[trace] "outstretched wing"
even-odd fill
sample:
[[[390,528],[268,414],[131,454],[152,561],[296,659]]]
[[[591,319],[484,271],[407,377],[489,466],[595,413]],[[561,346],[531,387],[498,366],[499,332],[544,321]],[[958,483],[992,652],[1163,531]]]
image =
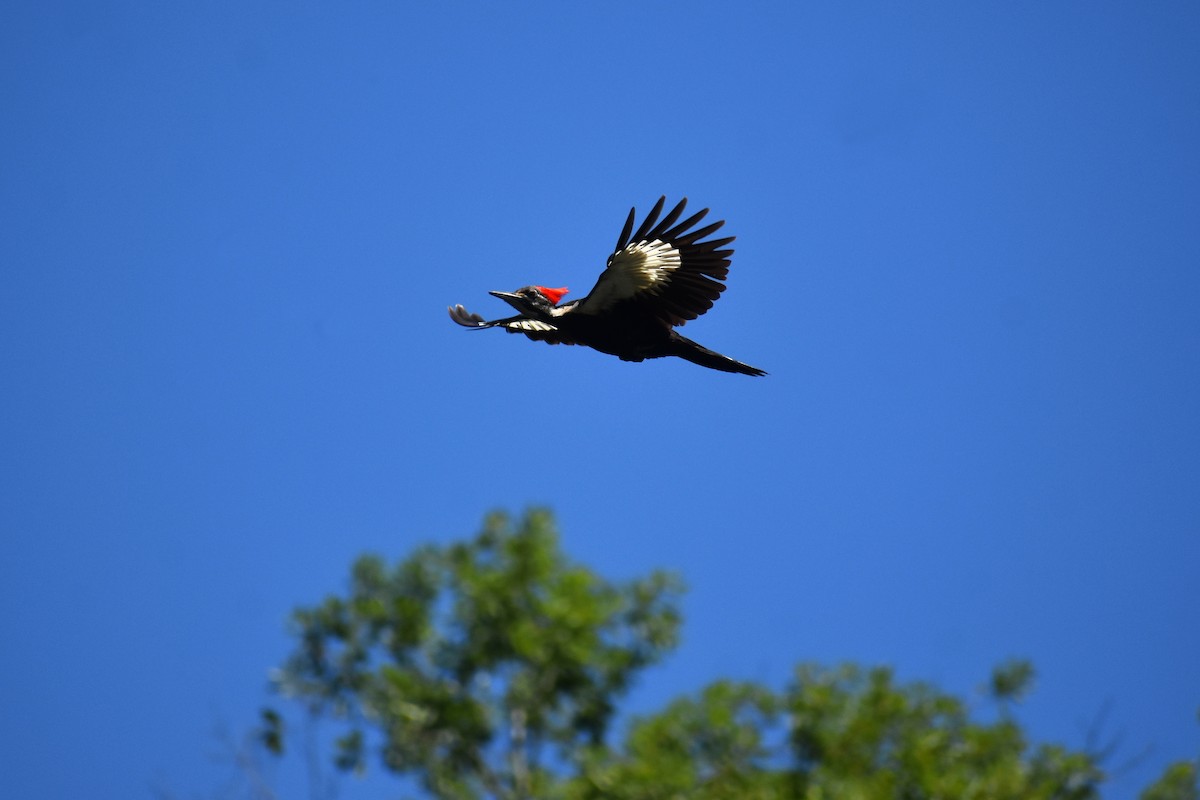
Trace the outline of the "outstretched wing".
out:
[[[637,230],[633,232],[635,209],[631,210],[613,253],[591,293],[577,304],[576,313],[604,315],[620,307],[622,311],[651,315],[673,327],[706,313],[724,290],[733,249],[724,249],[735,237],[700,241],[725,225],[721,220],[693,230],[709,211],[704,209],[676,224],[686,207],[687,199],[682,199],[661,221],[657,220],[665,204],[665,196],[658,201]]]
[[[572,345],[576,343],[565,336],[558,328],[551,324],[519,316],[496,320],[488,321],[476,313],[468,312],[462,304],[448,307],[451,319],[458,324],[471,329],[482,329],[500,327],[511,333],[520,333],[535,341],[541,341],[551,344],[563,344]]]

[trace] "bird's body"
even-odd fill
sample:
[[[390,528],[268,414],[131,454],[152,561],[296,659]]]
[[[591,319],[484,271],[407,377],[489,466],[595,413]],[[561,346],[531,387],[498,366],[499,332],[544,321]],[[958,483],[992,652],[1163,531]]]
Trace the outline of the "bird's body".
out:
[[[658,222],[666,197],[661,198],[634,234],[635,213],[632,208],[615,250],[592,291],[584,298],[557,305],[567,290],[530,285],[513,292],[490,292],[518,310],[518,316],[488,321],[459,305],[449,308],[451,318],[462,326],[478,329],[497,327],[551,344],[578,344],[634,362],[673,355],[712,369],[751,375],[765,375],[763,371],[721,355],[678,334],[674,328],[707,312],[723,290],[733,250],[724,248],[734,237],[699,242],[725,224],[721,222],[691,230],[707,213],[707,208],[676,225],[686,205],[686,198]]]

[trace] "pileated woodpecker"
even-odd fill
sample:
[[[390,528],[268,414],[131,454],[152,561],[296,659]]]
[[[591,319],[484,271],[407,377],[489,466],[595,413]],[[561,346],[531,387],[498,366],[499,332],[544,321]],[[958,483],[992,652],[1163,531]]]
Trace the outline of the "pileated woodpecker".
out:
[[[676,224],[688,201],[684,197],[661,221],[657,221],[667,198],[661,197],[634,234],[635,209],[631,209],[612,256],[588,296],[558,306],[567,289],[530,285],[512,292],[490,291],[518,311],[516,316],[488,321],[458,305],[448,308],[453,321],[474,330],[497,327],[551,344],[580,344],[636,363],[649,358],[676,356],[711,369],[757,376],[766,372],[715,352],[680,335],[673,329],[705,313],[723,292],[733,249],[724,249],[735,237],[699,241],[725,225],[722,220],[693,230],[708,212],[707,208]]]

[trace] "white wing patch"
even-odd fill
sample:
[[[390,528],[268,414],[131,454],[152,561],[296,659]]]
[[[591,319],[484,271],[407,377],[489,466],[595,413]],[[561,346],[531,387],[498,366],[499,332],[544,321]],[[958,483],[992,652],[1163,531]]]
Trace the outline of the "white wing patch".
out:
[[[539,332],[552,331],[558,330],[555,326],[537,320],[529,319],[525,319],[506,323],[504,327],[511,331]]]
[[[585,313],[599,313],[614,303],[640,293],[658,294],[668,281],[672,272],[681,267],[681,251],[671,244],[657,239],[649,242],[643,241],[633,242],[611,256],[608,265],[585,302],[578,307],[577,311]]]

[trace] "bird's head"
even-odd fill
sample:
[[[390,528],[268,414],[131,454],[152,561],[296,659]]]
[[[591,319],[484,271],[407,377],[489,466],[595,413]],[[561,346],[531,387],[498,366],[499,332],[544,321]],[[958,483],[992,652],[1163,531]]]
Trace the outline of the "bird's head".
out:
[[[531,285],[523,287],[513,292],[491,291],[490,294],[503,300],[522,314],[537,315],[543,315],[548,314],[568,291],[566,287],[558,288],[552,288]]]

